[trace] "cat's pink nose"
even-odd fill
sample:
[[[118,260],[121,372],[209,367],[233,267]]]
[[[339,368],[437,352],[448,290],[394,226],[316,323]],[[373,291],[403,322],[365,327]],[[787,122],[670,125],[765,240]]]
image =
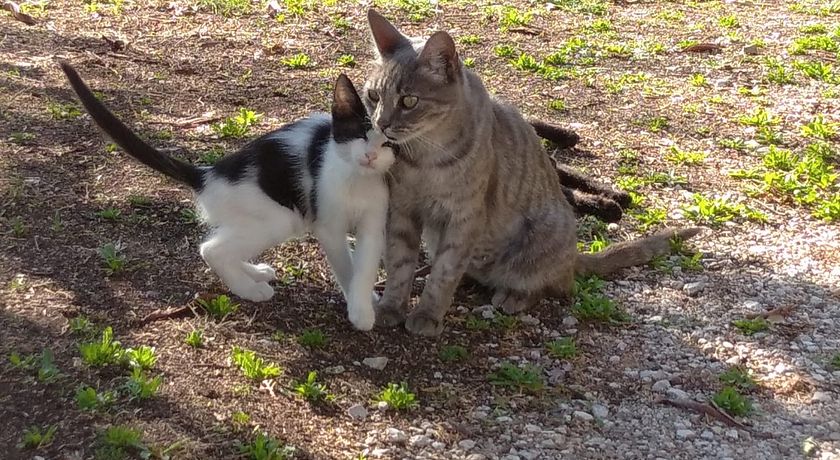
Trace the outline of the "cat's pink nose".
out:
[[[377,153],[375,152],[366,152],[365,154],[365,158],[369,161],[367,162],[372,162],[376,160],[378,157]]]

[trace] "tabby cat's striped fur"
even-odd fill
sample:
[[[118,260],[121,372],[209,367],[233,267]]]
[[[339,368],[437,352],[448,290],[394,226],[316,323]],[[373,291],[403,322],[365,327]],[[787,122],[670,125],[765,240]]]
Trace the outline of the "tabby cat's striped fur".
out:
[[[385,292],[377,308],[377,323],[391,326],[405,320],[408,331],[423,335],[438,335],[460,279],[465,274],[496,290],[491,303],[509,313],[516,313],[548,294],[564,295],[570,293],[575,273],[605,275],[624,267],[644,263],[669,250],[669,239],[674,236],[691,237],[697,229],[665,230],[648,237],[615,245],[597,255],[578,254],[576,247],[576,224],[574,212],[565,197],[552,160],[546,155],[532,126],[514,108],[491,98],[478,76],[462,66],[451,37],[445,32],[436,32],[426,41],[408,39],[374,10],[367,15],[379,57],[362,94],[373,122],[400,148],[393,169],[385,261],[388,277]],[[421,231],[433,260],[431,272],[416,308],[405,318],[421,239]]]

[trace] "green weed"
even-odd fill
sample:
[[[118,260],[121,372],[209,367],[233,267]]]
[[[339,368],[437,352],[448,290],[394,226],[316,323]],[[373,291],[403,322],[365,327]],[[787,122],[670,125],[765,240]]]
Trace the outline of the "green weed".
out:
[[[738,389],[744,391],[748,391],[756,387],[756,381],[753,379],[745,368],[736,365],[720,375],[719,380],[724,384]]]
[[[448,363],[462,361],[466,360],[469,356],[468,350],[462,346],[458,345],[447,345],[440,348],[438,353],[439,359],[443,362]]]
[[[293,458],[295,451],[293,447],[285,445],[276,439],[261,431],[256,431],[256,435],[250,443],[246,444],[239,443],[239,448],[240,452],[247,460],[285,460]]]
[[[697,73],[691,76],[690,82],[693,86],[702,88],[704,87],[708,87],[709,85],[707,78],[702,74]]]
[[[264,115],[245,108],[240,108],[238,114],[228,118],[222,122],[211,125],[211,129],[222,138],[242,138],[248,134],[252,126],[256,124]]]
[[[706,160],[706,154],[701,152],[689,152],[681,150],[675,146],[671,146],[668,150],[668,153],[665,157],[666,160],[678,165],[700,165]]]
[[[298,53],[291,56],[281,59],[281,63],[285,66],[292,69],[304,69],[310,67],[311,63],[311,58],[307,54],[303,53]]]
[[[105,264],[105,270],[108,275],[112,275],[124,271],[127,264],[127,260],[125,256],[122,252],[122,245],[119,243],[108,243],[99,248],[99,254]]]
[[[684,213],[687,218],[697,223],[716,227],[726,222],[738,219],[744,219],[759,222],[765,222],[767,219],[765,215],[759,211],[752,209],[741,203],[734,203],[724,198],[708,198],[700,194],[694,194],[692,197],[693,203],[683,206]]]
[[[643,232],[664,222],[667,216],[667,212],[666,209],[649,207],[650,208],[644,208],[632,211],[630,214],[638,223],[639,230]]]
[[[758,107],[753,113],[739,117],[737,120],[741,125],[748,126],[761,127],[779,124],[780,118],[772,115],[767,110],[762,107]]]
[[[133,368],[139,368],[145,370],[152,369],[157,362],[157,357],[155,353],[155,349],[144,345],[137,348],[130,348],[125,351],[125,359],[127,359],[129,366]]]
[[[471,315],[466,317],[465,324],[465,329],[472,331],[479,331],[488,330],[490,327],[490,322],[486,319]]]
[[[78,408],[82,410],[91,411],[103,409],[113,404],[116,400],[117,394],[112,391],[99,392],[95,389],[87,385],[83,385],[76,389],[75,400]]]
[[[574,357],[577,353],[576,343],[573,337],[564,337],[563,338],[546,343],[546,348],[550,357],[557,359],[569,359]]]
[[[238,366],[246,377],[257,381],[261,381],[279,376],[281,372],[281,368],[275,363],[265,361],[263,358],[257,357],[255,352],[250,350],[234,347],[231,353],[231,361]]]
[[[198,0],[197,3],[216,14],[220,14],[224,16],[235,16],[247,14],[252,11],[252,4],[250,0]]]
[[[10,224],[13,236],[19,238],[23,237],[28,233],[28,228],[20,217],[15,217],[10,220]]]
[[[97,447],[94,456],[95,460],[120,460],[128,458],[132,455],[138,455],[145,459],[144,454],[148,454],[148,449],[144,444],[142,438],[142,434],[139,430],[123,426],[110,426],[103,431],[98,437],[96,443]]]
[[[341,55],[337,60],[337,64],[340,66],[345,67],[354,67],[356,64],[355,56],[346,54],[345,55]]]
[[[580,278],[576,279],[574,289],[574,303],[572,307],[572,314],[577,318],[583,321],[596,321],[611,324],[624,323],[629,321],[629,316],[616,305],[614,301],[602,293],[604,282],[596,277]]]
[[[225,295],[220,295],[208,300],[204,299],[198,299],[197,302],[205,311],[205,312],[218,321],[223,321],[230,315],[236,312],[239,308],[239,304],[233,303],[229,297]]]
[[[419,404],[414,393],[410,392],[405,382],[398,384],[390,383],[378,394],[377,401],[388,403],[388,406],[396,410],[407,410],[415,407]]]
[[[113,340],[113,329],[109,326],[102,331],[102,337],[99,341],[84,343],[79,345],[82,360],[86,365],[94,367],[102,367],[110,365],[121,365],[124,361],[126,351],[118,341]]]
[[[780,145],[783,143],[783,139],[782,135],[778,131],[774,130],[772,126],[762,126],[756,129],[756,140],[760,143],[764,145]]]
[[[540,69],[540,65],[538,61],[532,56],[525,53],[521,53],[517,58],[512,60],[511,63],[513,66],[515,68],[522,71],[535,71]]]
[[[188,333],[184,340],[186,344],[194,348],[201,348],[204,344],[204,338],[203,331],[194,329]]]
[[[533,365],[527,365],[520,367],[508,361],[504,361],[500,365],[498,369],[488,375],[488,379],[490,383],[497,386],[535,393],[541,391],[544,387],[544,382],[542,376],[542,369]]]
[[[769,82],[780,85],[795,84],[795,76],[793,70],[788,68],[783,62],[776,58],[769,58],[765,60],[765,79]]]
[[[732,325],[745,335],[752,335],[756,333],[765,331],[769,329],[769,323],[763,318],[759,317],[754,319],[749,319],[733,320]]]
[[[510,58],[517,54],[517,50],[514,46],[506,44],[500,44],[495,46],[493,50],[495,54],[499,57],[504,58]]]
[[[565,101],[564,101],[560,99],[554,99],[549,102],[548,107],[550,109],[556,111],[565,111],[567,107]]]
[[[322,330],[314,328],[310,328],[302,331],[297,337],[297,341],[300,345],[310,349],[320,349],[325,347],[328,341],[328,337]]]
[[[826,122],[822,115],[817,115],[807,123],[801,127],[801,132],[804,136],[816,138],[828,141],[836,137],[838,133],[838,123]]]
[[[835,53],[840,51],[840,40],[836,40],[827,35],[813,35],[811,36],[800,37],[795,39],[788,49],[790,53],[795,55],[799,54],[803,54],[807,51],[812,50],[827,51],[825,52]]]
[[[23,145],[35,139],[36,136],[33,134],[25,132],[13,132],[10,136],[10,140],[14,143],[19,145]]]
[[[151,378],[145,374],[141,367],[134,367],[131,374],[127,380],[124,387],[131,400],[144,400],[153,397],[157,392],[162,382],[162,375]]]
[[[242,429],[250,423],[251,419],[250,415],[242,411],[236,411],[231,416],[231,422],[235,429]]]
[[[727,386],[714,395],[712,399],[717,406],[734,416],[745,416],[752,412],[753,409],[750,401],[740,394],[737,389],[730,386]]]
[[[82,114],[81,110],[75,105],[70,103],[48,102],[47,109],[52,117],[57,120],[69,120],[77,118]]]
[[[481,42],[481,38],[477,35],[473,34],[468,35],[462,36],[458,38],[459,43],[466,45],[475,45],[480,43]]]
[[[39,448],[48,446],[53,442],[55,433],[56,433],[58,427],[55,425],[42,429],[41,427],[33,426],[26,430],[20,442],[17,446],[19,448],[40,449]]]
[[[548,0],[548,3],[553,5],[564,11],[579,14],[602,16],[608,12],[608,3],[602,0]]]
[[[475,59],[473,58],[464,58],[462,62],[463,62],[464,67],[469,68],[474,68],[475,66]]]
[[[837,82],[839,78],[834,72],[832,64],[821,62],[823,61],[798,61],[794,63],[794,67],[810,78],[828,83],[832,83]]]
[[[315,403],[334,400],[335,396],[329,393],[325,384],[317,382],[317,371],[310,371],[305,380],[298,383],[294,386],[294,391],[300,396],[311,403]]]
[[[499,8],[497,14],[500,27],[504,33],[512,28],[525,27],[529,25],[533,19],[533,13],[529,11],[521,11],[514,7],[510,6],[504,6]]]
[[[204,152],[200,155],[199,160],[200,163],[206,165],[213,165],[217,162],[224,157],[224,152],[223,148],[216,146],[207,151]]]
[[[719,18],[718,23],[721,27],[729,29],[734,29],[740,27],[740,23],[738,19],[735,15],[727,15]]]

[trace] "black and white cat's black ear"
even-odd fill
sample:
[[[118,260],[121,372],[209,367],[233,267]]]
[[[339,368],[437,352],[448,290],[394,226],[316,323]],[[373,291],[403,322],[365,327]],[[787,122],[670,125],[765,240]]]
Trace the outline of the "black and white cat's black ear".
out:
[[[460,75],[461,71],[461,64],[456,50],[454,41],[450,35],[443,31],[438,31],[431,36],[426,42],[418,58],[418,63],[432,75],[439,78],[445,83],[456,81]]]
[[[333,132],[334,139],[338,142],[350,140],[357,138],[363,138],[367,131],[366,126],[367,114],[364,105],[351,81],[343,72],[337,79],[335,84],[334,91],[332,108]]]
[[[376,51],[380,57],[387,58],[391,56],[398,50],[404,47],[411,47],[411,43],[409,39],[398,31],[387,19],[375,10],[370,9],[367,16]]]

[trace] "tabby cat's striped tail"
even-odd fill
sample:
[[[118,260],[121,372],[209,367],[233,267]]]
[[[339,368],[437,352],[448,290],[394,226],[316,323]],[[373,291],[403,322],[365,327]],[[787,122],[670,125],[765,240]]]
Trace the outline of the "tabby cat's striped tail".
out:
[[[688,239],[698,234],[702,228],[696,227],[680,229],[666,228],[648,236],[611,245],[601,252],[589,254],[579,254],[575,268],[576,274],[585,276],[594,275],[604,277],[621,269],[647,263],[659,256],[669,254],[672,250],[672,239],[676,238],[683,240]]]

